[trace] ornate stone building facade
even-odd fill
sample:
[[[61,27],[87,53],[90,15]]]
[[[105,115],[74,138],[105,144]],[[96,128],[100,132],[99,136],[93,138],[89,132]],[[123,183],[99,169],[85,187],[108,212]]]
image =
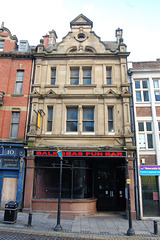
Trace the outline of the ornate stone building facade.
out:
[[[129,171],[131,182],[130,186],[131,192],[132,213],[135,218],[134,175],[134,170],[133,166],[135,149],[132,143],[132,139],[129,102],[130,96],[127,74],[127,58],[129,54],[122,38],[122,29],[116,29],[116,41],[102,41],[92,30],[93,22],[81,14],[70,23],[71,31],[58,44],[56,41],[57,36],[55,31],[53,30],[43,37],[34,54],[35,60],[35,67],[34,80],[32,84],[31,99],[31,110],[30,123],[28,135],[28,143],[24,208],[25,211],[36,210],[56,212],[59,183],[59,159],[56,152],[59,148],[63,153],[62,198],[62,213],[84,214],[91,214],[97,211],[117,210],[121,211],[126,210],[127,206],[126,201],[126,160],[129,160]]]

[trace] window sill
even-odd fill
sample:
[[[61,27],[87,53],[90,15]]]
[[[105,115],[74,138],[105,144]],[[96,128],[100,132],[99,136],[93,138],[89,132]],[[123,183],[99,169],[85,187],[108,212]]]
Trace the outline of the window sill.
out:
[[[44,85],[44,88],[59,88],[59,85]]]
[[[95,88],[98,86],[95,84],[94,84],[82,85],[84,84],[72,85],[67,84],[63,87],[68,88],[92,88],[90,87]]]
[[[78,135],[78,132],[65,132],[65,135]]]
[[[12,97],[23,97],[25,95],[21,94],[11,94]]]

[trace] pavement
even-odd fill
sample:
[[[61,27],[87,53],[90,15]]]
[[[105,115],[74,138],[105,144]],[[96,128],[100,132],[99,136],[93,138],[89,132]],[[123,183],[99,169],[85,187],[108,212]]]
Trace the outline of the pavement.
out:
[[[57,217],[55,214],[34,212],[32,214],[32,219],[31,224],[32,225],[28,226],[29,213],[18,212],[17,219],[16,223],[12,224],[7,223],[4,219],[4,210],[0,210],[0,231],[10,231],[29,232],[41,234],[59,234],[67,236],[74,236],[74,239],[81,237],[86,238],[93,237],[91,238],[99,239],[114,238],[118,237],[118,239],[125,238],[133,238],[126,235],[129,228],[129,223],[127,219],[122,215],[114,213],[111,214],[107,213],[98,213],[94,215],[88,216],[81,216],[61,215],[61,222],[62,230],[59,232],[55,232],[54,228],[57,222]],[[160,239],[160,222],[157,221],[157,230],[158,234],[154,234],[154,227],[153,220],[132,220],[132,226],[135,233],[134,238],[146,239]]]

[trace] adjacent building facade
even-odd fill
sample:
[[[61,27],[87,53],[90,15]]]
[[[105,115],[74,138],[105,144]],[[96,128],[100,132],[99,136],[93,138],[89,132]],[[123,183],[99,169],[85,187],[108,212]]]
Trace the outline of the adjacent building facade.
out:
[[[137,165],[138,179],[137,186],[139,186],[138,190],[139,194],[138,201],[139,199],[139,213],[141,218],[146,217],[152,217],[159,216],[159,194],[160,156],[159,151],[160,153],[160,61],[158,58],[157,61],[137,62],[129,63],[129,73],[132,84],[134,105],[135,127],[136,136],[137,156]]]
[[[61,209],[62,213],[66,213],[84,215],[95,213],[97,210],[102,211],[113,210],[124,211],[127,209],[126,172],[126,160],[129,164],[130,187],[131,193],[131,206],[132,216],[136,217],[135,205],[134,182],[134,162],[135,148],[132,142],[133,136],[131,130],[129,100],[131,96],[129,89],[127,74],[127,58],[129,54],[126,46],[123,42],[122,33],[122,29],[116,29],[116,41],[109,42],[103,41],[92,31],[93,22],[81,14],[70,23],[71,31],[64,37],[60,43],[56,42],[57,35],[54,30],[50,31],[48,35],[45,35],[36,49],[34,56],[36,61],[34,78],[31,90],[31,99],[30,103],[31,109],[29,128],[27,135],[28,141],[27,159],[24,198],[24,211],[29,211],[31,210],[56,212],[59,187],[59,178],[60,166],[57,151],[59,148],[63,153],[62,196],[62,202]]]
[[[19,204],[19,208],[23,207],[22,206],[23,194],[23,190],[25,163],[25,155],[24,146],[26,135],[25,136],[27,118],[28,114],[29,92],[32,68],[32,56],[31,52],[29,48],[28,41],[20,41],[19,45],[17,44],[18,40],[16,36],[11,34],[11,32],[2,24],[0,31],[0,207],[3,208],[8,201],[15,201]]]

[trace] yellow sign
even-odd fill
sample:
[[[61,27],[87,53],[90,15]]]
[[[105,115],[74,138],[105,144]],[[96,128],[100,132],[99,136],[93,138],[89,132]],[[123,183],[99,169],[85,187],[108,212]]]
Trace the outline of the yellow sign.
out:
[[[127,184],[130,184],[131,182],[131,180],[129,179],[127,179]]]
[[[38,111],[37,123],[37,127],[40,128],[40,116],[41,116],[39,112]]]

